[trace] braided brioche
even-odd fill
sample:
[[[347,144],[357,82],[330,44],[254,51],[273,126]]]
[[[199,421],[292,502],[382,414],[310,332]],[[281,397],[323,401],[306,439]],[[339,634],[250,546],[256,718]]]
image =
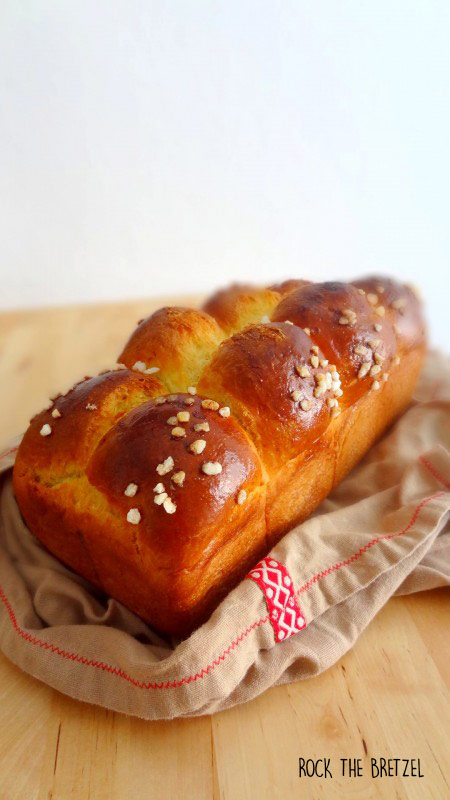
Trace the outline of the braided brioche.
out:
[[[291,281],[265,288],[234,286],[211,297],[201,310],[165,307],[139,323],[119,357],[121,368],[82,381],[32,420],[18,451],[13,478],[18,505],[29,528],[54,555],[163,632],[184,637],[204,620],[224,596],[291,526],[307,516],[356,463],[410,400],[423,358],[426,340],[420,304],[413,290],[386,278],[369,278],[349,284]]]

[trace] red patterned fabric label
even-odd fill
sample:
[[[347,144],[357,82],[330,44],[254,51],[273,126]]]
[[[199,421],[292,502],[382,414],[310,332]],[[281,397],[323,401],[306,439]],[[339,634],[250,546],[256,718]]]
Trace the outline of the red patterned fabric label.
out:
[[[306,627],[306,621],[297,602],[294,591],[293,582],[285,566],[271,557],[266,557],[261,561],[248,573],[247,577],[255,581],[263,592],[269,612],[269,616],[274,632],[276,641],[281,642]]]

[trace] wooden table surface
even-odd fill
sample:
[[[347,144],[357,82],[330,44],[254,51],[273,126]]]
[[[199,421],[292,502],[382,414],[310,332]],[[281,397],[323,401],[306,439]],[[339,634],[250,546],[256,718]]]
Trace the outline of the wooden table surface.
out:
[[[270,690],[252,702],[212,716],[168,722],[146,722],[73,701],[24,674],[0,655],[0,800],[138,800],[178,798],[185,800],[235,800],[309,798],[450,798],[449,715],[448,689],[450,678],[449,636],[450,606],[445,589],[391,600],[344,658],[320,677]],[[112,365],[135,321],[163,303],[152,300],[133,303],[7,313],[0,315],[1,444],[26,427],[29,417],[43,406],[50,395],[70,386],[77,379]],[[419,758],[423,777],[370,778],[370,758]],[[333,778],[298,778],[298,758],[330,758]],[[351,779],[340,775],[341,758],[362,758],[363,776]]]

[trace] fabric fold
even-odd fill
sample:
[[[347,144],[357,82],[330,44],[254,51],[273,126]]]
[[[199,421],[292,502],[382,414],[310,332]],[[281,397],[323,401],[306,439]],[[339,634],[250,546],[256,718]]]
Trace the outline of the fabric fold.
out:
[[[448,359],[437,353],[429,354],[414,403],[358,466],[307,521],[291,530],[268,555],[263,573],[260,565],[225,598],[207,622],[183,642],[167,641],[114,599],[108,598],[51,556],[25,527],[13,494],[10,474],[17,442],[11,444],[0,458],[0,649],[20,668],[69,696],[141,718],[162,719],[211,713],[251,699],[272,686],[317,675],[337,661],[354,643],[382,606],[395,594],[405,594],[450,584],[450,372]]]

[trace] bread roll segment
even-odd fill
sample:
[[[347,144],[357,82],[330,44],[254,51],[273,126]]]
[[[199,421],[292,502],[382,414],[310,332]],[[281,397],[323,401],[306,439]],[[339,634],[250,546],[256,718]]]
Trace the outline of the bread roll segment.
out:
[[[302,328],[283,322],[251,325],[228,339],[218,348],[211,361],[205,368],[198,383],[198,392],[227,405],[255,443],[267,472],[271,476],[299,453],[311,448],[329,424],[330,412],[326,401],[332,399],[333,393],[325,379],[329,367],[321,350],[313,351],[311,339]],[[324,386],[323,394],[320,386],[322,377]]]
[[[205,620],[221,599],[292,525],[309,515],[410,402],[425,351],[425,333],[420,303],[412,289],[385,278],[372,277],[351,284],[290,281],[265,289],[238,285],[213,295],[202,311],[166,307],[140,323],[119,357],[127,368],[82,381],[33,419],[19,449],[13,474],[14,488],[22,515],[34,535],[63,562],[141,616],[163,633],[184,637]]]
[[[137,363],[141,369],[159,370],[155,374],[164,381],[166,388],[169,392],[184,390],[191,385],[195,385],[203,367],[209,360],[225,336],[224,332],[213,317],[200,310],[180,307],[164,307],[140,322],[128,341],[118,360],[132,370]]]

